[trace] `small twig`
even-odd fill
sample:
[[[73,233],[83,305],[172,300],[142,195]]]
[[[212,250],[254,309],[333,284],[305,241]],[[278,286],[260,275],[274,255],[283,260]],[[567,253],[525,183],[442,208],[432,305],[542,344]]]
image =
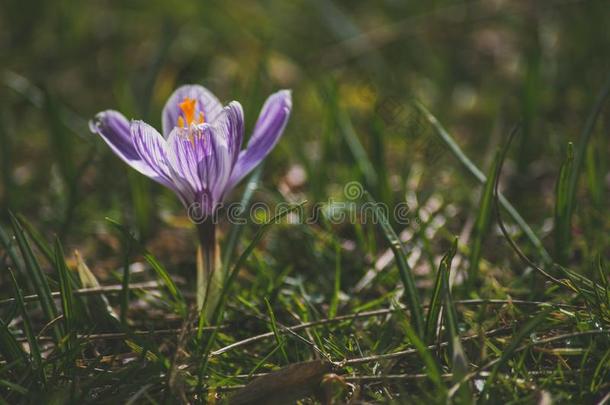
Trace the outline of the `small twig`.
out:
[[[325,319],[303,323],[295,326],[287,327],[289,331],[296,331],[313,327],[318,326],[363,318],[379,316],[383,316],[397,311],[399,309],[391,308],[368,311],[359,313],[339,316],[331,319]],[[545,305],[554,306],[561,308],[578,309],[585,308],[567,304],[546,303],[548,302],[520,300],[482,299],[472,299],[470,300],[456,300],[455,303],[465,305],[478,305],[482,304],[499,305],[509,304],[541,306]],[[257,336],[250,337],[240,341],[236,342],[210,353],[211,357],[219,355],[239,347],[243,346],[275,336],[271,331]],[[424,308],[428,307],[426,304]]]
[[[98,340],[119,340],[135,336],[140,337],[152,336],[156,337],[177,335],[182,332],[183,328],[176,328],[172,329],[165,329],[146,331],[135,331],[127,333],[125,332],[101,333],[97,334],[81,334],[77,335],[77,339],[87,340],[91,341]],[[228,325],[222,325],[220,326],[210,326],[202,328],[204,332],[210,332],[216,330],[223,330],[228,328]],[[54,341],[54,338],[50,336],[38,336],[37,339],[42,342],[50,341]],[[19,342],[27,342],[27,338],[15,338]],[[188,330],[194,330],[197,326],[193,326]]]
[[[341,376],[345,382],[360,383],[373,383],[396,382],[415,380],[425,380],[429,378],[429,375],[424,373],[417,374],[401,374],[379,375],[347,376]],[[254,375],[242,374],[227,377],[238,379],[244,379],[249,380],[266,376],[272,373],[259,373]],[[558,372],[555,370],[534,370],[527,373],[531,376],[550,376]],[[220,391],[227,391],[239,389],[245,387],[244,383],[236,385],[224,386],[214,388]],[[571,375],[581,373],[587,370],[579,369],[572,370],[563,370],[561,374],[569,374]],[[446,373],[441,374],[441,378],[446,381],[450,381],[453,377],[453,373]],[[492,374],[486,370],[479,373],[479,377],[486,377]]]
[[[110,285],[108,286],[103,286],[92,288],[84,288],[73,291],[73,294],[79,296],[83,296],[103,294],[114,294],[119,293],[123,290],[123,285]],[[144,290],[156,290],[162,287],[157,281],[146,281],[148,282],[135,283],[129,284],[128,288],[131,290],[137,289]],[[38,294],[31,294],[33,295],[24,296],[24,302],[34,302],[39,300]],[[11,304],[15,302],[15,298],[10,298],[6,299],[0,300],[0,305]],[[53,298],[59,298],[62,294],[59,292],[52,292],[51,294]]]
[[[424,373],[418,374],[407,374],[385,375],[348,376],[343,377],[345,381],[350,382],[366,383],[377,382],[384,382],[412,380],[424,380],[429,378],[429,374]],[[547,376],[558,372],[556,370],[536,370],[528,372],[530,376]],[[453,377],[453,373],[445,373],[440,375],[443,380],[451,380]],[[576,369],[578,370],[571,370],[563,371],[564,375],[568,373],[572,374],[576,374],[584,370]],[[484,371],[478,375],[482,377],[486,377],[492,373]]]
[[[375,355],[368,356],[359,358],[349,359],[344,362],[344,365],[352,365],[378,361],[398,358],[418,353],[418,349],[406,349],[398,352]],[[512,325],[508,327],[504,327],[491,330],[485,333],[484,336],[489,337],[512,329]],[[445,341],[440,343],[427,346],[427,350],[434,350],[439,348],[448,346],[449,342]],[[460,338],[461,342],[465,342],[479,338],[480,338],[480,334],[476,334]]]
[[[309,346],[316,352],[326,359],[327,361],[332,363],[332,360],[328,354],[323,351],[313,342],[298,334],[293,327],[288,327],[284,325],[276,320],[276,324],[279,328],[281,330],[290,334],[296,338]],[[267,316],[255,314],[249,314],[253,317],[269,324],[272,321]],[[270,332],[273,337],[274,333]]]
[[[62,313],[61,315],[59,315],[50,321],[46,324],[44,326],[40,331],[38,334],[37,338],[39,338],[45,331],[58,322],[58,321],[63,319],[64,317]]]
[[[610,334],[610,330],[606,329],[607,330],[591,330],[579,332],[576,332],[540,339],[534,342],[530,342],[514,350],[514,354],[532,347],[539,345],[581,336],[603,334]],[[500,357],[493,360],[476,370],[466,375],[463,379],[452,386],[448,393],[449,399],[456,393],[460,386],[491,367],[498,363],[502,359]]]
[[[511,237],[504,224],[502,218],[502,212],[500,206],[499,179],[507,153],[514,138],[521,128],[521,124],[517,124],[511,131],[506,144],[502,149],[499,163],[493,178],[494,183],[493,190],[493,197],[497,222],[504,237],[512,248],[522,261],[534,269],[539,273],[554,283],[566,287],[574,292],[574,288],[550,274],[535,263],[525,254]]]

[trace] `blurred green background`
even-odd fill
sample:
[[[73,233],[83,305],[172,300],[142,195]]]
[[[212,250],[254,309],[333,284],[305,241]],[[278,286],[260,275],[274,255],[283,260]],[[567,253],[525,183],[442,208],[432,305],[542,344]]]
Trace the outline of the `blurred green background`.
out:
[[[446,201],[476,206],[472,182],[467,175],[458,175],[456,160],[441,147],[430,148],[426,128],[414,115],[410,102],[418,98],[440,119],[476,163],[487,169],[495,150],[515,123],[522,120],[524,129],[506,167],[507,193],[535,229],[544,233],[546,219],[552,217],[555,181],[569,141],[577,140],[588,113],[610,69],[610,9],[608,1],[331,1],[327,0],[242,2],[238,1],[81,1],[3,0],[0,18],[1,95],[0,100],[1,173],[0,198],[4,219],[7,208],[22,213],[47,234],[58,233],[69,245],[81,247],[105,226],[104,217],[118,218],[148,238],[169,227],[181,228],[185,217],[177,199],[168,191],[131,171],[87,128],[87,122],[97,111],[112,108],[160,127],[160,110],[174,88],[185,83],[203,83],[223,101],[240,100],[244,106],[248,128],[252,128],[265,97],[279,88],[293,89],[294,111],[284,136],[266,163],[263,176],[270,200],[282,200],[282,186],[314,203],[340,194],[346,181],[361,181],[379,199],[392,204],[403,200],[409,190],[406,180],[416,167],[421,174],[420,194],[442,194]],[[589,189],[578,197],[587,204],[587,219],[607,229],[608,184],[607,169],[609,115],[605,114],[597,128],[587,159]],[[160,243],[161,249],[180,251],[181,234]],[[98,240],[88,249],[102,255]],[[599,246],[608,246],[605,240],[592,241]],[[182,251],[192,252],[190,240]]]

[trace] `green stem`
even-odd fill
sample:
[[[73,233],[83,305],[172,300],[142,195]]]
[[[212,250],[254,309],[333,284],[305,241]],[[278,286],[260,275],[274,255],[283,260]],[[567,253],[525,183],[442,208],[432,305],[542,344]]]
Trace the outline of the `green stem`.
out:
[[[197,289],[196,293],[198,310],[205,309],[206,314],[213,311],[216,304],[216,298],[218,295],[217,286],[221,280],[220,268],[219,264],[218,251],[216,244],[216,239],[215,224],[210,220],[197,225],[197,230],[199,242],[197,253]]]

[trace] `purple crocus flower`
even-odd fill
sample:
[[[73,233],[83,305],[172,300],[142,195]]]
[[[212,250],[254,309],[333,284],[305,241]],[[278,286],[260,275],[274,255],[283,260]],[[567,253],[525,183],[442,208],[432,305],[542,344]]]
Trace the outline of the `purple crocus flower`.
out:
[[[282,90],[272,95],[266,100],[246,148],[241,150],[244,133],[244,116],[242,107],[238,101],[232,101],[225,108],[212,93],[201,85],[184,85],[173,92],[163,109],[162,118],[163,135],[145,122],[136,120],[129,121],[119,112],[112,110],[101,111],[90,123],[91,131],[100,135],[115,153],[134,169],[174,191],[191,214],[201,219],[211,215],[231,189],[260,163],[271,151],[280,137],[287,123],[292,107],[290,90]]]

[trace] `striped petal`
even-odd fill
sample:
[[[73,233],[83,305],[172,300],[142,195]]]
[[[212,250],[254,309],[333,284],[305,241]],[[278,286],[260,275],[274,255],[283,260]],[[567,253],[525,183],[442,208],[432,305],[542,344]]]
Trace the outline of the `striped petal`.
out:
[[[225,187],[231,172],[231,161],[228,146],[228,139],[224,125],[216,125],[204,124],[187,128],[175,128],[171,133],[168,139],[168,158],[172,177],[174,182],[187,192],[191,202],[198,203],[205,214],[210,214],[222,200]]]
[[[213,123],[222,112],[223,108],[221,103],[211,92],[201,85],[184,85],[175,90],[166,103],[162,113],[162,118],[163,136],[168,137],[171,132],[177,125],[179,116],[186,120],[183,112],[178,105],[188,98],[196,101],[196,108],[195,117],[199,117],[199,112],[203,112],[204,116],[205,122],[209,123]]]
[[[144,163],[154,172],[154,176],[148,176],[176,192],[184,204],[188,204],[188,194],[186,194],[184,189],[175,184],[172,178],[168,162],[167,149],[167,142],[159,132],[149,125],[142,121],[132,121],[130,127],[131,138],[135,149]]]
[[[89,122],[89,127],[92,132],[100,135],[114,153],[130,166],[144,175],[162,183],[163,181],[158,175],[156,171],[145,161],[141,157],[136,149],[132,140],[130,129],[130,122],[119,112],[112,110],[107,110],[97,114],[94,119]]]
[[[290,90],[282,90],[270,96],[265,103],[257,121],[252,135],[245,150],[241,151],[239,155],[227,187],[232,188],[248,174],[269,154],[280,138],[287,123],[292,107],[292,102]]]
[[[231,168],[235,165],[239,156],[244,136],[244,115],[242,107],[240,103],[236,101],[232,101],[223,111],[223,115],[218,119],[219,123],[217,125],[226,127],[224,131],[227,136],[227,147],[231,162]]]

